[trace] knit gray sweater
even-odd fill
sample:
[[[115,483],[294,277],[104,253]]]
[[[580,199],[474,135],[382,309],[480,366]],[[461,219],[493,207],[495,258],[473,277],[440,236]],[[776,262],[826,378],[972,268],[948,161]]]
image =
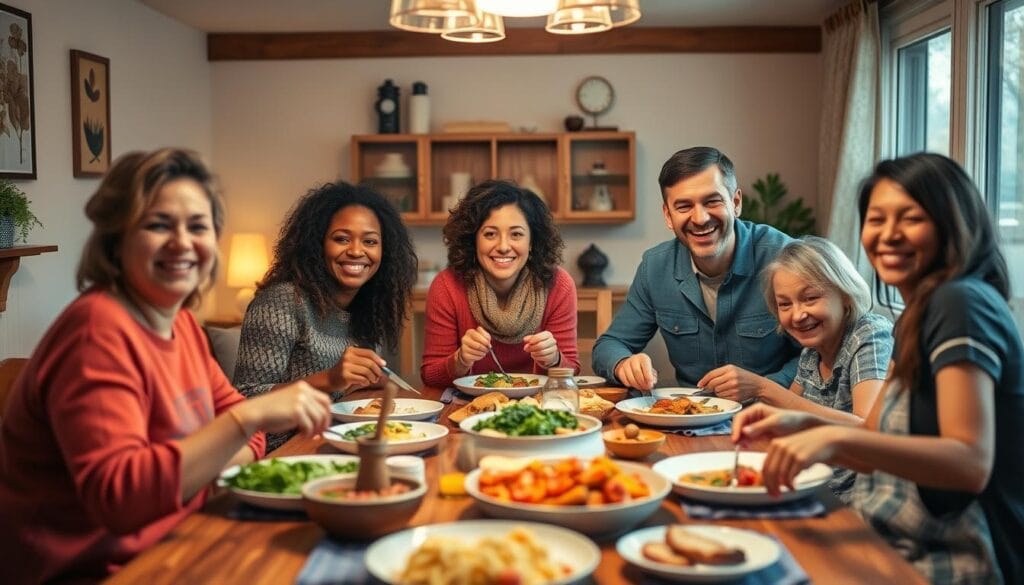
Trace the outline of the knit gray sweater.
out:
[[[278,283],[260,290],[248,308],[242,326],[238,357],[233,383],[245,397],[256,397],[270,390],[274,385],[294,381],[316,372],[331,368],[337,363],[350,343],[348,312],[339,310],[320,318],[309,299],[291,283]],[[274,450],[294,435],[294,431],[282,433],[267,433],[267,452]],[[331,396],[337,401],[342,394],[336,393]]]

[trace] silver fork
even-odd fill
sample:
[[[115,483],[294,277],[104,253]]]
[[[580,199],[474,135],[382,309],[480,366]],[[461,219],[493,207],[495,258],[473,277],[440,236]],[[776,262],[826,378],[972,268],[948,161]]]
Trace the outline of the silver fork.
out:
[[[732,477],[730,481],[730,487],[734,487],[738,486],[738,470],[739,464],[740,444],[738,441],[735,448],[734,463]]]
[[[494,351],[492,346],[489,350],[491,356],[497,366],[499,371],[504,375],[508,376],[503,367],[497,358]]]

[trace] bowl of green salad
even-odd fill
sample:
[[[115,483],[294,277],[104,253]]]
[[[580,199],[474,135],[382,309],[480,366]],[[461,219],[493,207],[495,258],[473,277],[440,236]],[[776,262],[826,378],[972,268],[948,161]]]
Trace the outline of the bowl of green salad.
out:
[[[482,457],[489,455],[499,455],[511,457],[529,457],[555,455],[590,457],[604,454],[604,447],[600,432],[603,424],[599,419],[586,415],[557,410],[545,410],[533,405],[514,404],[495,412],[482,413],[468,417],[460,423],[460,428],[466,435],[461,444],[458,460],[459,466],[465,470],[474,469]]]
[[[346,474],[353,476],[358,470],[359,458],[352,455],[328,454],[315,454],[265,459],[241,466],[234,466],[224,470],[217,481],[218,485],[228,488],[239,500],[254,506],[279,510],[303,510],[302,488],[305,483],[322,478]]]

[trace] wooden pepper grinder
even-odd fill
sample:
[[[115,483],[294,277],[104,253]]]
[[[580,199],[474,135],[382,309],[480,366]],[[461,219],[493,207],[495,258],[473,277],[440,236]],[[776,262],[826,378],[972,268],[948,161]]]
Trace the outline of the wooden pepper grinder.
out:
[[[389,384],[384,387],[381,409],[378,419],[376,433],[372,438],[365,436],[357,438],[358,454],[360,459],[356,485],[356,491],[380,491],[390,486],[390,478],[388,469],[386,464],[388,440],[384,432],[389,414],[392,410],[396,390],[394,384]]]

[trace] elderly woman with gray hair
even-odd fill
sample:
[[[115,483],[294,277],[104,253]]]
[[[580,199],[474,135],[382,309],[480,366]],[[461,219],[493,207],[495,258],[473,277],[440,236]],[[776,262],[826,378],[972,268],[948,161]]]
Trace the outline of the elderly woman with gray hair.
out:
[[[795,379],[788,390],[765,378],[757,397],[762,402],[785,409],[806,411],[839,423],[858,424],[866,418],[884,382],[893,348],[892,325],[885,317],[868,312],[871,302],[869,287],[846,256],[835,244],[818,237],[808,236],[788,243],[762,273],[765,298],[768,308],[779,319],[779,327],[803,346]],[[854,472],[838,468],[831,484],[834,493],[845,501],[853,485]]]

